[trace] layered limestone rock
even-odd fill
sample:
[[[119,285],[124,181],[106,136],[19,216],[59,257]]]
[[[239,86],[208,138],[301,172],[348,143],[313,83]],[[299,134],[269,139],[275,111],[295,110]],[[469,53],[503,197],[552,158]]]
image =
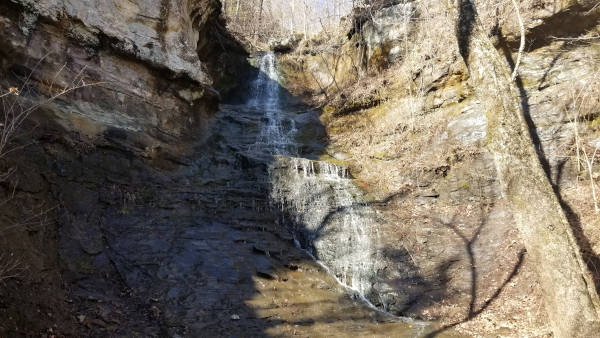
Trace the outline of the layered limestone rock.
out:
[[[19,273],[0,288],[0,335],[64,335],[69,336],[108,335],[158,335],[158,316],[148,299],[130,297],[125,290],[135,287],[140,280],[127,276],[114,258],[108,233],[117,228],[118,238],[133,230],[130,223],[117,221],[145,202],[150,207],[133,218],[145,224],[163,216],[149,216],[150,210],[161,213],[179,203],[174,199],[149,203],[166,192],[162,187],[175,187],[168,177],[175,168],[189,164],[188,154],[207,137],[222,93],[234,86],[231,75],[245,68],[245,53],[225,32],[220,17],[220,2],[211,0],[185,1],[111,1],[16,0],[0,2],[0,68],[1,112],[10,119],[19,114],[31,112],[4,150],[15,150],[0,157],[0,196],[3,216],[0,222],[0,257],[14,257]],[[133,251],[148,259],[148,251],[157,252],[164,243],[156,242]],[[86,299],[103,299],[90,305]],[[115,333],[115,322],[123,331]],[[5,120],[0,127],[4,135]]]
[[[219,40],[228,47],[236,45],[226,35],[219,19],[221,4],[217,1],[76,1],[46,0],[42,1],[16,0],[3,3],[0,18],[0,34],[4,37],[0,54],[0,67],[6,76],[2,78],[2,85],[8,87],[26,86],[25,96],[33,102],[39,102],[54,96],[64,88],[86,86],[66,95],[60,95],[43,106],[35,117],[44,125],[80,135],[84,140],[98,142],[104,140],[139,154],[152,157],[161,152],[175,153],[180,151],[185,140],[201,136],[209,118],[216,111],[219,94],[215,88],[228,89],[232,85],[222,76],[212,79],[236,53],[243,58],[241,47],[233,48],[227,57],[215,58],[215,53],[226,47],[215,48]],[[215,69],[209,71],[208,63]]]

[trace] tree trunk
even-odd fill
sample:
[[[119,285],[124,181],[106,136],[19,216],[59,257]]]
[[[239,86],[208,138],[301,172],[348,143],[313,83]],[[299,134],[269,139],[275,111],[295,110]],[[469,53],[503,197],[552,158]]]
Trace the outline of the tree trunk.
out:
[[[255,26],[254,27],[254,34],[253,34],[255,39],[258,40],[259,35],[261,32],[262,25],[263,5],[264,0],[259,0],[259,15],[258,20]]]
[[[306,1],[304,0],[303,3],[303,10],[304,28],[304,39],[307,39],[307,24],[308,26],[307,18],[307,8]]]
[[[236,6],[235,19],[235,24],[237,25],[239,18],[240,2],[240,0],[237,0]]]
[[[259,29],[260,31],[262,20],[263,12],[263,8],[264,0],[260,0],[259,9],[259,21],[258,19],[259,25]]]
[[[448,0],[455,3],[448,7],[454,9],[458,17],[456,29],[460,52],[469,70],[470,82],[486,111],[488,122],[487,145],[494,157],[505,195],[511,204],[512,212],[530,258],[537,271],[549,320],[556,337],[592,337],[600,335],[600,321],[598,311],[600,304],[593,280],[583,260],[572,229],[541,164],[534,146],[518,90],[513,82],[507,66],[489,39],[487,33],[478,19],[475,7],[471,0]]]
[[[290,20],[290,29],[293,35],[295,33],[295,29],[294,18],[296,13],[295,12],[295,6],[294,4],[295,0],[291,0],[290,3],[291,7]]]

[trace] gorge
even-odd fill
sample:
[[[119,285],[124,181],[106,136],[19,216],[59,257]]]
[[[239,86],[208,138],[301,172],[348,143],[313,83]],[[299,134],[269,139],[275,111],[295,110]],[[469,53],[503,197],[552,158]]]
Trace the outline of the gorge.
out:
[[[266,31],[275,25],[266,15],[277,9],[261,3],[257,21],[244,32],[243,24],[254,14],[244,12],[239,22],[233,1],[205,0],[7,0],[0,2],[0,97],[4,122],[0,126],[0,336],[13,337],[351,337],[590,337],[597,333],[600,238],[596,193],[598,177],[600,65],[600,6],[594,0],[518,1],[521,17],[517,21],[512,2],[497,4],[485,0],[435,1],[383,0],[361,1],[342,16],[340,8],[314,32],[285,32]],[[527,47],[520,52],[520,20],[525,21]],[[514,83],[505,81],[521,53]],[[538,188],[551,190],[550,198],[530,193]],[[538,220],[546,237],[532,235]],[[522,117],[526,130],[516,126],[511,117]],[[516,152],[524,168],[510,166]],[[541,177],[524,175],[540,165]],[[512,135],[505,144],[497,132]]]

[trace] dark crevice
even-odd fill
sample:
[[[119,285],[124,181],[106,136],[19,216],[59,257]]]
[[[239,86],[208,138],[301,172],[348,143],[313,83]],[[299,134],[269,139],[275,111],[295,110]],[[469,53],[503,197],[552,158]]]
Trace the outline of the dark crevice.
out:
[[[458,41],[458,45],[459,51],[464,61],[468,67],[470,41],[473,30],[475,23],[475,10],[470,0],[460,0],[460,4],[459,8],[458,19],[456,27],[456,36]]]
[[[582,35],[586,33],[591,29],[598,25],[600,18],[600,7],[590,11],[593,7],[598,5],[593,4],[585,7],[578,5],[573,6],[568,9],[564,9],[557,13],[543,20],[543,23],[528,30],[526,37],[528,52],[545,46],[559,39],[566,38],[574,38]],[[513,40],[505,42],[511,50],[515,50],[519,48],[520,40],[516,38]]]

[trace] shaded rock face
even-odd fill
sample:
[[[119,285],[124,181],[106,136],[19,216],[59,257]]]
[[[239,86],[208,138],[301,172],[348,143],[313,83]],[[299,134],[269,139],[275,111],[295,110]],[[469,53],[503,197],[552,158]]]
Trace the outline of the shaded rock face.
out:
[[[19,169],[0,185],[5,218],[0,222],[1,257],[14,254],[22,263],[23,277],[1,289],[0,334],[10,336],[58,332],[74,336],[121,334],[159,335],[159,313],[171,318],[161,305],[152,303],[147,268],[133,269],[139,258],[141,266],[155,262],[159,253],[173,255],[179,270],[192,259],[187,252],[197,247],[170,249],[171,235],[180,232],[173,225],[185,223],[182,219],[159,225],[151,232],[159,237],[134,236],[136,224],[149,225],[145,218],[162,219],[158,214],[184,203],[189,212],[195,205],[186,196],[158,201],[169,186],[180,192],[185,189],[187,182],[176,188],[168,178],[170,171],[190,163],[189,154],[209,136],[209,127],[218,109],[219,90],[225,92],[235,85],[220,68],[235,72],[246,68],[244,51],[226,33],[219,18],[220,2],[214,1],[5,1],[0,4],[0,84],[3,94],[10,86],[22,89],[17,101],[2,101],[2,113],[14,102],[19,103],[17,112],[37,107],[12,144],[20,150],[0,159],[3,174],[13,167]],[[142,203],[149,203],[142,213],[133,212]],[[119,257],[131,256],[124,261],[116,261],[109,249]],[[229,151],[227,161],[236,161],[236,156]],[[140,242],[146,243],[134,250],[129,245]],[[179,299],[178,291],[173,291],[170,297]],[[205,233],[187,236],[203,238]],[[250,281],[242,291],[252,289]],[[106,236],[114,233],[116,242]],[[176,216],[189,214],[182,210]],[[93,304],[105,301],[99,308]]]
[[[143,156],[152,157],[161,152],[179,153],[186,140],[201,136],[209,118],[216,110],[219,95],[215,88],[230,88],[222,76],[214,79],[209,75],[207,63],[221,69],[238,56],[237,63],[243,65],[243,52],[239,46],[226,57],[215,59],[215,39],[219,37],[228,47],[237,45],[223,32],[219,18],[220,3],[216,1],[76,1],[49,0],[45,1],[12,1],[3,3],[0,33],[4,37],[0,55],[0,66],[3,72],[10,75],[1,80],[6,87],[21,87],[29,75],[27,87],[34,102],[56,95],[64,88],[87,86],[67,95],[61,95],[44,107],[37,117],[45,126],[79,134],[84,140],[96,142],[102,139]]]

